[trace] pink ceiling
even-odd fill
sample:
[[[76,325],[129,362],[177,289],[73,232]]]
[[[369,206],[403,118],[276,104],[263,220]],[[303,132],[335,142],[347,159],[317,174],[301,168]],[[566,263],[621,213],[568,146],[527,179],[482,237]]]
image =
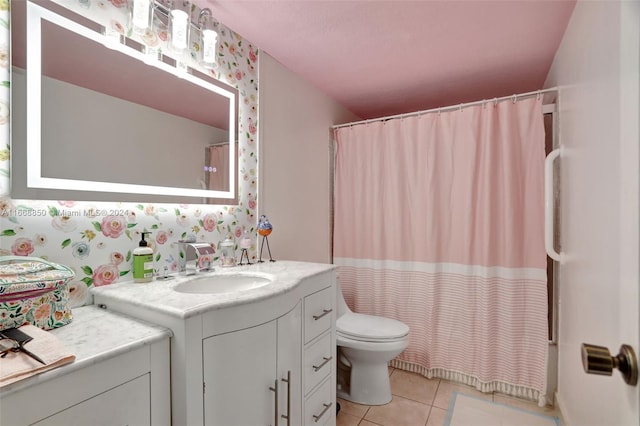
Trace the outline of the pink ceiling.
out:
[[[575,4],[575,0],[437,1],[297,0],[261,1],[229,0],[195,0],[202,7],[210,7],[221,22],[276,59],[287,68],[304,78],[362,118],[372,118],[536,90],[542,87]]]

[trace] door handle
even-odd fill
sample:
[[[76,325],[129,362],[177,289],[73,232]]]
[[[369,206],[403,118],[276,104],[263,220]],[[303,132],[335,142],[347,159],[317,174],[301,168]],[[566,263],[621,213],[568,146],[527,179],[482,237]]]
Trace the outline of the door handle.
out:
[[[638,364],[636,354],[631,346],[624,344],[620,347],[618,355],[612,357],[607,347],[583,343],[582,346],[582,361],[585,372],[589,374],[606,375],[611,376],[614,368],[616,368],[621,372],[626,383],[632,386],[636,386],[638,381]]]
[[[287,426],[291,426],[291,370],[288,370],[286,379],[282,378],[281,380],[286,383],[287,383],[287,414],[285,415],[281,415],[282,418],[287,420]]]
[[[278,405],[279,401],[278,396],[278,380],[277,377],[274,381],[274,385],[273,387],[269,387],[269,390],[275,393],[274,399],[275,403],[275,408],[274,425],[272,426],[278,426],[279,419],[278,414]]]

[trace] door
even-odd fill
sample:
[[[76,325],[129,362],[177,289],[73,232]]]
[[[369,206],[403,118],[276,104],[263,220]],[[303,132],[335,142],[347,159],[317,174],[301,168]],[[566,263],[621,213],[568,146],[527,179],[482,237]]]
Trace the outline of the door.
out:
[[[578,2],[557,54],[547,82],[560,87],[559,102],[560,140],[563,150],[560,159],[561,202],[560,239],[563,258],[559,266],[559,327],[558,400],[567,425],[638,425],[640,398],[638,387],[626,385],[619,372],[614,370],[612,377],[585,374],[581,360],[581,343],[588,343],[608,347],[614,356],[622,344],[630,344],[637,354],[640,350],[639,309],[639,199],[639,115],[640,3],[624,2]]]
[[[301,365],[302,353],[302,335],[301,320],[302,314],[301,303],[297,303],[294,309],[277,319],[277,367],[279,382],[279,426],[300,425],[302,416],[301,388],[302,384],[302,369]]]
[[[275,320],[261,325],[208,338],[203,340],[204,420],[204,424],[215,426],[275,425],[273,421],[275,394],[272,390],[276,376],[276,338],[277,324]]]

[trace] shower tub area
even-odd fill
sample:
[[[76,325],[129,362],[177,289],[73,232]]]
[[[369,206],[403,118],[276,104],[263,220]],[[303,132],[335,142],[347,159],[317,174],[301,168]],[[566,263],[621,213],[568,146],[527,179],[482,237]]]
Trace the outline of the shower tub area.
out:
[[[347,303],[353,311],[396,319],[410,326],[408,348],[391,362],[391,366],[433,378],[441,378],[473,386],[483,392],[498,392],[534,401],[541,405],[552,404],[557,381],[557,348],[555,344],[555,315],[554,264],[556,259],[553,225],[557,204],[554,177],[557,140],[555,129],[556,88],[402,115],[334,126],[334,149],[333,262],[340,266],[338,276]]]

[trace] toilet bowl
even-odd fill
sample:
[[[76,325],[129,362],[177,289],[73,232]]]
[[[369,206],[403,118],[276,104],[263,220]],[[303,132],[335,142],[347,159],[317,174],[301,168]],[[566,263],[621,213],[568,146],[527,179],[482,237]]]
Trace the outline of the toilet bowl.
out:
[[[338,370],[337,397],[356,403],[368,405],[380,405],[388,403],[392,400],[388,371],[388,362],[397,356],[407,347],[409,328],[406,324],[396,320],[382,317],[355,313],[350,310],[345,302],[339,285],[337,285],[337,297],[336,341],[338,348],[338,357],[337,364]]]

